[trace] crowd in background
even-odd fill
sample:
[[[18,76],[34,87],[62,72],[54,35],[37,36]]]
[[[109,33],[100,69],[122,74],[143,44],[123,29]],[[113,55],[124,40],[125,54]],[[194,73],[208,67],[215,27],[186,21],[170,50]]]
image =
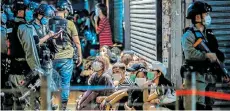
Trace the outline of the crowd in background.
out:
[[[72,10],[71,3],[67,0],[60,0],[55,5],[49,5],[45,2],[41,4],[27,0],[16,0],[11,4],[6,3],[1,7],[5,10],[1,12],[2,24],[1,28],[2,38],[1,36],[2,43],[8,41],[8,44],[2,44],[1,50],[2,58],[2,73],[7,80],[2,82],[11,83],[7,88],[20,91],[12,94],[8,97],[3,97],[7,100],[13,100],[10,102],[4,101],[3,106],[8,110],[12,109],[16,110],[23,109],[40,109],[40,102],[39,98],[44,95],[39,94],[40,86],[44,82],[42,77],[47,77],[47,88],[44,94],[48,94],[48,90],[55,91],[61,88],[61,100],[62,104],[61,109],[66,110],[71,87],[70,80],[78,84],[90,86],[103,89],[94,90],[88,89],[77,101],[76,110],[98,109],[105,110],[115,109],[122,110],[144,110],[162,108],[174,109],[176,98],[172,83],[165,78],[167,73],[166,67],[162,63],[157,61],[149,63],[130,50],[126,50],[122,51],[122,47],[113,43],[111,29],[107,15],[107,9],[105,5],[100,3],[95,6],[95,11],[90,13],[86,10],[76,11]],[[40,69],[44,72],[35,77],[28,73],[35,70]],[[57,87],[52,89],[53,84]],[[47,101],[52,98],[46,97]],[[7,29],[12,28],[11,32]],[[9,31],[6,34],[5,30]],[[60,86],[58,86],[59,82],[60,79]]]
[[[175,92],[173,88],[173,84],[166,78],[167,71],[165,66],[160,62],[156,61],[150,64],[130,50],[126,50],[122,51],[115,47],[111,48],[107,46],[103,46],[100,50],[100,55],[94,58],[90,57],[84,62],[84,69],[81,74],[81,76],[85,77],[85,84],[99,88],[98,90],[94,90],[90,88],[81,95],[77,100],[77,110],[109,110],[113,109],[118,110],[143,110],[166,109],[175,109],[175,103],[176,99]]]

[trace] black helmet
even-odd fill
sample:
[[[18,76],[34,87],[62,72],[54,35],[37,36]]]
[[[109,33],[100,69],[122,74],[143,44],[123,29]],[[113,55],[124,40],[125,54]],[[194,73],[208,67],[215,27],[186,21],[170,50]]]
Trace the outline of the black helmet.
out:
[[[47,17],[51,17],[54,16],[54,11],[51,6],[50,6],[46,4],[41,4],[36,11],[36,14],[39,14]]]
[[[23,10],[24,10],[28,7],[24,4],[24,0],[15,0],[13,4],[14,4],[13,9],[14,11]]]
[[[67,10],[69,11],[70,10],[69,3],[65,0],[61,0],[57,2],[56,7],[58,11],[62,11]]]
[[[192,19],[195,15],[204,13],[209,12],[213,11],[212,10],[211,6],[204,2],[198,1],[195,2],[189,5],[188,9],[187,10],[186,18],[188,19]]]

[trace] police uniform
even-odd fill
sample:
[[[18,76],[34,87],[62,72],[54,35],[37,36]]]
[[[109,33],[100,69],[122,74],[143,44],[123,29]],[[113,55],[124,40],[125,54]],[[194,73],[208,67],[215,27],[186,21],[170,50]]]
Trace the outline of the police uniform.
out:
[[[193,25],[192,27],[188,28],[188,29],[184,34],[181,39],[183,52],[185,61],[183,68],[187,70],[182,71],[182,76],[184,79],[184,88],[186,89],[190,89],[194,88],[199,91],[207,91],[208,85],[210,84],[214,85],[215,84],[218,77],[212,69],[211,63],[207,60],[206,56],[206,52],[200,47],[195,47],[193,46],[198,39],[201,38],[211,51],[211,52],[216,53],[217,56],[219,60],[223,62],[224,60],[224,55],[223,53],[219,51],[218,47],[219,47],[216,39],[212,32],[212,30],[208,29],[205,28],[203,33]],[[206,100],[208,99],[204,97],[206,96],[196,96],[196,103],[192,103],[192,96],[190,95],[184,97],[184,108],[187,110],[191,110],[193,104],[196,104],[196,108],[199,109],[206,109],[207,111],[208,106],[214,105],[212,104],[214,103]],[[208,8],[212,8],[208,4],[198,1],[189,6],[188,11],[187,18],[189,19],[193,18],[190,16],[193,16],[207,12],[209,12]]]
[[[182,46],[185,58],[187,60],[195,59],[200,60],[206,60],[205,53],[198,50],[193,47],[193,45],[196,41],[196,39],[193,33],[189,30],[183,35],[182,40]],[[205,89],[207,85],[205,79],[205,74],[201,74],[200,72],[195,72],[196,74],[196,89],[200,91],[205,91]],[[185,79],[184,81],[185,87],[185,89],[190,89],[192,88],[191,77],[191,72],[187,74],[189,75],[184,75]],[[186,109],[191,109],[191,104],[188,103],[192,103],[191,100],[191,96],[186,96],[184,100],[185,108]],[[199,96],[197,96],[196,101],[197,102],[203,104],[201,105],[205,105],[205,97]],[[197,31],[196,27],[193,27],[195,31],[196,29]]]

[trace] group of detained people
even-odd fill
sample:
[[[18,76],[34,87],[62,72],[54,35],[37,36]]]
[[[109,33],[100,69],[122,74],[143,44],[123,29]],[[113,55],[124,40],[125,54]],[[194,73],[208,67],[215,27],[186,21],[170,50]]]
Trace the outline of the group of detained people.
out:
[[[160,62],[156,61],[149,65],[145,60],[138,56],[132,51],[126,50],[122,52],[117,51],[118,53],[112,55],[116,55],[118,59],[114,62],[113,60],[114,56],[111,56],[111,50],[108,46],[103,46],[100,50],[100,56],[98,56],[92,61],[85,65],[85,70],[82,72],[89,76],[88,85],[94,87],[105,86],[104,89],[95,90],[89,89],[82,94],[77,100],[76,110],[112,110],[110,109],[118,110],[152,110],[161,108],[162,109],[175,109],[175,93],[172,83],[168,80],[165,77],[167,73],[166,67]],[[167,98],[170,96],[172,98]]]

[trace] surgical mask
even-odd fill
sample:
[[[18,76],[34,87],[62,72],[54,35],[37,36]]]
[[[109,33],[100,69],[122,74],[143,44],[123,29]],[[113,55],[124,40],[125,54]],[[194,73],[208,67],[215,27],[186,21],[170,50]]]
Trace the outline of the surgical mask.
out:
[[[134,82],[135,82],[136,76],[135,74],[130,74],[130,80]]]
[[[150,80],[154,80],[155,76],[156,75],[152,72],[148,72],[147,74],[147,78]]]
[[[6,24],[7,20],[7,17],[5,13],[1,13],[1,22],[4,24]]]
[[[211,19],[210,15],[208,15],[204,18],[205,22],[204,20],[203,25],[207,26],[206,27],[210,25],[211,25]]]
[[[135,82],[139,87],[142,87],[146,82],[146,78],[137,78],[136,77]]]
[[[98,8],[96,8],[95,13],[96,16],[99,16],[99,12]]]
[[[120,81],[122,78],[121,74],[117,73],[118,74],[114,74],[112,75],[113,79],[113,80],[118,81]]]
[[[93,70],[97,72],[101,70],[102,68],[102,63],[101,63],[97,61],[93,63],[92,66]]]
[[[106,52],[102,51],[100,53],[101,56],[105,56],[106,54]]]
[[[83,20],[79,19],[77,20],[78,24],[81,24],[83,22],[81,21]]]
[[[47,25],[48,21],[48,19],[44,17],[42,17],[42,19],[40,21],[42,25]]]
[[[67,18],[69,14],[68,13],[64,13],[64,17]]]
[[[33,19],[33,11],[29,10],[26,10],[25,15],[25,21],[27,22],[31,22]]]

